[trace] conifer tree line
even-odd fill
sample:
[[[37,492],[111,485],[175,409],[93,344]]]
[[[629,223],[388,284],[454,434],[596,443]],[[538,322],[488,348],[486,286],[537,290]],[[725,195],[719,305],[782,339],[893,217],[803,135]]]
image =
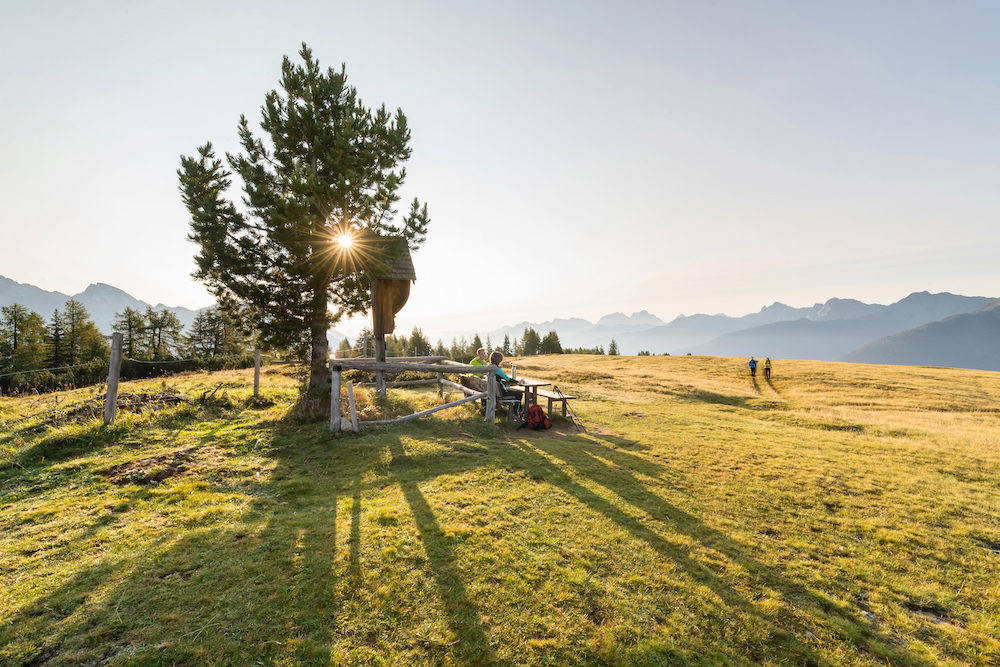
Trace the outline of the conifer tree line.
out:
[[[110,353],[109,337],[100,332],[84,306],[71,298],[47,319],[17,302],[0,310],[0,393],[47,391],[98,383],[106,380]],[[230,319],[215,307],[198,312],[187,334],[175,313],[147,306],[145,312],[128,308],[114,316],[114,330],[123,334],[123,361],[121,377],[127,379],[206,367],[245,366],[252,362],[248,339]]]
[[[441,356],[457,362],[467,362],[476,357],[477,350],[481,347],[486,348],[489,354],[498,349],[505,357],[518,356],[529,356],[564,353],[556,331],[551,331],[543,338],[532,328],[525,328],[520,339],[512,339],[506,334],[501,344],[494,344],[488,335],[484,342],[479,334],[475,334],[470,341],[467,337],[453,338],[449,347],[440,338],[432,345],[419,327],[415,327],[409,337],[392,335],[385,337],[387,357],[416,356]],[[370,329],[366,327],[353,343],[348,339],[342,340],[335,354],[339,358],[359,357],[364,355],[373,356],[374,342]],[[586,354],[604,354],[603,348],[590,350],[581,348],[576,350],[566,350],[565,353]],[[368,347],[365,351],[366,339]]]

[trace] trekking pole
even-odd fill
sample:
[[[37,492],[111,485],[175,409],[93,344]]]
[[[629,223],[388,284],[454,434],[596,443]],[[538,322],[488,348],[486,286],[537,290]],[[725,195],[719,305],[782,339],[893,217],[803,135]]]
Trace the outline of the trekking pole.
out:
[[[563,399],[563,403],[566,407],[572,419],[575,423],[579,422],[579,419],[573,410],[569,405],[567,400],[565,399],[565,395],[557,386],[553,386],[553,391],[559,395]]]

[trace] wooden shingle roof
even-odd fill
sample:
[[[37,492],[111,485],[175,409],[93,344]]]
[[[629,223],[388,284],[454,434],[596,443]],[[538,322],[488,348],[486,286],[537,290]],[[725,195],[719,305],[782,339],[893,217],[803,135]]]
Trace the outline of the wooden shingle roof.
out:
[[[389,246],[387,253],[389,255],[384,262],[386,266],[383,270],[374,270],[374,277],[378,279],[401,280],[416,281],[416,274],[408,247],[404,239],[396,237],[384,237],[384,241],[388,242]]]

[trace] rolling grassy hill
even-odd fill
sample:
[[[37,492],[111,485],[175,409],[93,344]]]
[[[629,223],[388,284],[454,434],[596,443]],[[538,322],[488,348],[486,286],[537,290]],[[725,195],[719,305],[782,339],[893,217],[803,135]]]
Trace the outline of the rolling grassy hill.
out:
[[[256,401],[246,372],[183,376],[123,386],[145,408],[107,429],[87,412],[97,390],[0,400],[0,665],[885,665],[992,665],[1000,654],[1000,511],[1000,375],[986,372],[777,360],[772,381],[747,377],[742,358],[553,356],[517,360],[519,373],[552,379],[576,400],[579,424],[558,419],[550,432],[493,430],[467,405],[419,421],[330,438],[323,424],[296,420],[290,413],[296,392],[295,370],[272,366]],[[439,400],[432,391],[395,390],[381,407],[360,392],[362,415],[413,412]]]

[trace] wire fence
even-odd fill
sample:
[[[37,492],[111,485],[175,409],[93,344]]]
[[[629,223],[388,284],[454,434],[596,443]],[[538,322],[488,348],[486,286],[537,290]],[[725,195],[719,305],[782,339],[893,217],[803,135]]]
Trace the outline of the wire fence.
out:
[[[4,371],[0,376],[0,395],[18,395],[26,393],[41,393],[97,385],[106,381],[110,362],[109,358],[98,358],[82,363],[69,365]],[[146,379],[172,373],[200,370],[221,370],[225,368],[244,368],[254,365],[254,352],[245,354],[225,355],[203,358],[196,357],[179,359],[139,359],[128,357],[122,359],[122,379]]]

